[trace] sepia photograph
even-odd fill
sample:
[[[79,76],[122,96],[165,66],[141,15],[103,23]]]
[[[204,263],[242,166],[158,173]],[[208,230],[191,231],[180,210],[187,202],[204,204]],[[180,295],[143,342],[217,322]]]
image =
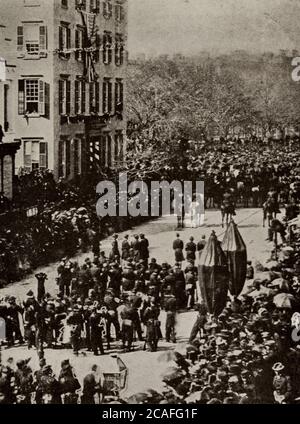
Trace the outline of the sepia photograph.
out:
[[[126,405],[157,405],[159,409],[147,409],[149,419],[198,419],[205,405],[229,404],[258,405],[300,404],[300,3],[296,0],[0,0],[0,415],[2,405],[32,405],[33,411],[44,405],[96,405],[99,410],[107,405],[102,419],[138,421],[138,410]]]

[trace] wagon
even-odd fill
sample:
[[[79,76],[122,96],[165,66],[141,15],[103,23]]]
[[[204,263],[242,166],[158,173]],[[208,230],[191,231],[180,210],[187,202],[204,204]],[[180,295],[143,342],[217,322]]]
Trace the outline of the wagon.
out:
[[[102,372],[103,376],[103,396],[105,400],[109,400],[109,398],[117,399],[120,397],[120,393],[125,390],[127,386],[128,374],[128,368],[119,356],[115,355],[111,355],[105,362],[105,367]]]

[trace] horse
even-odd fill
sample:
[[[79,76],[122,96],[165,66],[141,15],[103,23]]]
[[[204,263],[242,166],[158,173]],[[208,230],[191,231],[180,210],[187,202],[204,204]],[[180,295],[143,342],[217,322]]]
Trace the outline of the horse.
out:
[[[233,202],[231,201],[224,200],[221,206],[222,224],[222,228],[224,228],[224,220],[226,217],[226,225],[227,227],[229,223],[232,219],[232,217],[236,215],[235,210],[235,206]]]
[[[265,221],[268,220],[268,226],[270,226],[272,219],[276,219],[277,214],[280,213],[279,207],[278,206],[278,202],[272,197],[271,197],[267,199],[267,200],[263,205],[263,227],[265,227]]]

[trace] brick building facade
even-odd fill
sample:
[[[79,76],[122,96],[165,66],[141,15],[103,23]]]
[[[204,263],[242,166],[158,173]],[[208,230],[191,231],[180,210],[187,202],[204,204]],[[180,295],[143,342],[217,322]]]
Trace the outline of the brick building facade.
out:
[[[126,111],[124,98],[126,94],[125,76],[127,61],[127,0],[12,0],[8,1],[0,0],[1,20],[6,26],[12,46],[8,55],[16,64],[11,101],[11,118],[9,124],[14,134],[13,141],[20,141],[21,147],[16,157],[16,169],[23,168],[29,170],[46,168],[53,170],[56,178],[72,179],[89,171],[105,167],[114,167],[123,161],[126,147]],[[0,42],[0,57],[2,47]]]

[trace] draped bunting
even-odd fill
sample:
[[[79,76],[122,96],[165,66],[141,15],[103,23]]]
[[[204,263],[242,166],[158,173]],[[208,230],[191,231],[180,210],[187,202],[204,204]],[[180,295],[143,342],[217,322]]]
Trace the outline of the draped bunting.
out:
[[[237,225],[232,221],[229,225],[223,239],[222,246],[224,252],[227,258],[228,267],[229,273],[229,287],[230,293],[234,296],[238,296],[242,292],[245,282],[246,278],[247,266],[247,251],[246,246],[243,240],[241,235],[238,230]]]
[[[206,306],[209,313],[218,316],[223,310],[226,305],[228,290],[228,282],[229,278],[227,264],[227,259],[215,234],[215,232],[213,232],[202,252],[199,264],[199,281],[201,297]]]

